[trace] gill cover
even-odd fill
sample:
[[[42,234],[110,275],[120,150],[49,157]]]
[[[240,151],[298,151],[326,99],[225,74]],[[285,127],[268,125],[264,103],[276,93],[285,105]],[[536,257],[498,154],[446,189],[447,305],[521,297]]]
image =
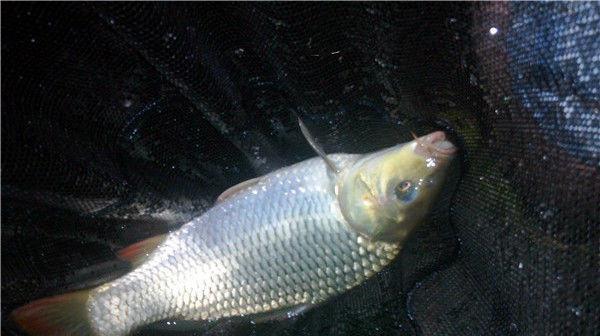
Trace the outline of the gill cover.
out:
[[[423,220],[440,190],[451,156],[429,155],[427,151],[418,151],[419,139],[410,142],[365,155],[348,167],[337,177],[337,196],[343,215],[352,228],[368,239],[391,242],[401,241]]]
[[[368,239],[391,242],[401,241],[425,218],[441,188],[449,162],[452,158],[455,148],[450,142],[446,141],[443,132],[435,132],[412,141],[362,156],[352,164],[341,169],[328,157],[312,136],[302,121],[298,119],[300,128],[304,136],[314,150],[326,162],[330,176],[334,179],[336,195],[343,215],[350,227]]]

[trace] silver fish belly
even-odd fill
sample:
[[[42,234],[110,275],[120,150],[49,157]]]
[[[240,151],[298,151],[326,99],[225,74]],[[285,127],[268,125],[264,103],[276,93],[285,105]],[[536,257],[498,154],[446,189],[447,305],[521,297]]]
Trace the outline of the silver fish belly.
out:
[[[401,246],[415,227],[423,222],[442,187],[448,167],[457,150],[442,131],[433,132],[409,142],[362,155],[327,155],[310,134],[303,122],[299,121],[301,131],[319,156],[239,184],[223,192],[212,209],[169,235],[154,236],[118,251],[119,258],[131,262],[133,270],[122,277],[101,286],[38,299],[15,309],[10,318],[31,335],[124,335],[141,326],[163,319],[212,320],[230,316],[250,315],[261,320],[288,312],[297,312],[309,308],[359,284],[391,262],[398,254]]]
[[[262,177],[258,183],[248,187],[216,205],[200,217],[186,224],[171,234],[148,258],[143,264],[125,276],[92,290],[87,306],[92,329],[97,335],[125,335],[136,328],[162,319],[211,320],[232,316],[265,313],[320,303],[359,284],[392,261],[401,249],[398,243],[368,242],[348,226],[341,212],[325,162],[318,157],[276,171]],[[356,155],[329,155],[341,168],[356,159]]]

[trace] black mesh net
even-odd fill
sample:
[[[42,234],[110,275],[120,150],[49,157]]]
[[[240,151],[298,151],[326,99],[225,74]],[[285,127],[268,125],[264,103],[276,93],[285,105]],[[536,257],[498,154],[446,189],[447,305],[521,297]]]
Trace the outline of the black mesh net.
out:
[[[442,199],[428,222],[417,231],[399,260],[367,283],[307,313],[287,321],[262,323],[232,320],[183,328],[160,322],[139,331],[139,335],[543,335],[595,334],[600,326],[599,246],[600,60],[600,6],[593,2],[569,3],[172,3],[64,3],[58,4],[4,3],[2,14],[2,335],[21,334],[6,318],[12,309],[34,299],[96,284],[126,273],[127,267],[115,259],[115,251],[131,243],[178,227],[210,206],[218,194],[231,185],[314,155],[297,128],[296,115],[302,116],[328,152],[366,152],[411,139],[410,131],[422,134],[438,128],[447,131],[462,151]]]

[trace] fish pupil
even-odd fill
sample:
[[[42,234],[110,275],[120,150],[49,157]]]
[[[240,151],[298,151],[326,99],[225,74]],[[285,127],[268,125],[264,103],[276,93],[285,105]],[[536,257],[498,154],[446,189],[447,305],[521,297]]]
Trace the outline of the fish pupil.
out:
[[[406,180],[401,182],[396,186],[395,190],[395,194],[398,199],[404,202],[408,202],[412,201],[415,197],[415,189],[412,182],[408,180]]]

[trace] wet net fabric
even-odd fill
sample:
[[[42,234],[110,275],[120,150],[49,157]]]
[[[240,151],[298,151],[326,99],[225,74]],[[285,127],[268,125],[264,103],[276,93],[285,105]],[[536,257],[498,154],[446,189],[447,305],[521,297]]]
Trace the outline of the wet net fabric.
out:
[[[184,328],[165,321],[139,330],[138,335],[593,335],[599,327],[600,184],[600,5],[592,2],[565,3],[251,4],[239,3],[47,4],[5,3],[2,7],[2,335],[21,335],[7,318],[12,309],[34,299],[100,283],[125,273],[128,267],[115,259],[115,251],[131,243],[174,229],[206,210],[223,190],[237,183],[315,155],[299,132],[296,119],[300,115],[328,152],[366,152],[411,139],[410,131],[421,134],[437,129],[445,130],[461,148],[461,157],[431,218],[415,234],[397,262],[367,283],[300,316],[280,322],[258,323],[232,320]]]

